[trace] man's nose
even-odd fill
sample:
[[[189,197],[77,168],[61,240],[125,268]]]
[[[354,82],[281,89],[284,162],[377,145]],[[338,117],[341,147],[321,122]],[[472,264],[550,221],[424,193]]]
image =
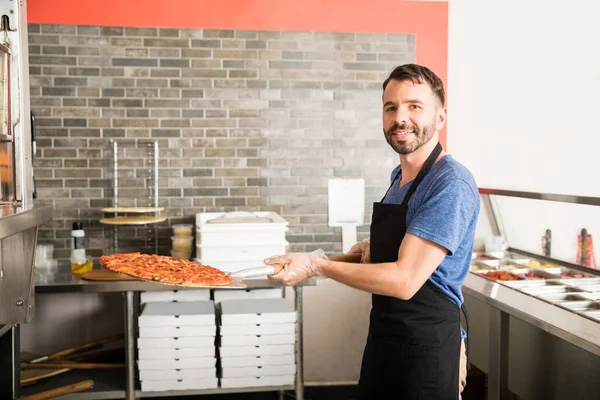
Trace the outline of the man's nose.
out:
[[[399,109],[396,114],[396,122],[399,124],[408,122],[409,118],[408,119],[408,114],[407,110],[405,110]]]

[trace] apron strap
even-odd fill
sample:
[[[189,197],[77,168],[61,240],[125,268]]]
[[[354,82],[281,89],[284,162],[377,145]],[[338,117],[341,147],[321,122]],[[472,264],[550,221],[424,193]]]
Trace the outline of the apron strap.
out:
[[[402,169],[400,167],[397,173],[393,179],[392,182],[386,191],[381,201],[382,204],[391,188],[394,186],[395,182],[401,174]]]
[[[442,145],[438,142],[436,146],[432,152],[428,157],[409,189],[403,200],[402,205],[407,205],[410,199],[426,175],[429,171],[442,150]]]
[[[414,181],[413,181],[409,190],[405,196],[402,204],[407,206],[408,201],[431,167],[443,149],[439,141],[436,146],[425,162]],[[403,168],[400,168],[385,193],[381,201],[383,203],[387,195],[393,186],[394,186],[395,182],[401,174]]]

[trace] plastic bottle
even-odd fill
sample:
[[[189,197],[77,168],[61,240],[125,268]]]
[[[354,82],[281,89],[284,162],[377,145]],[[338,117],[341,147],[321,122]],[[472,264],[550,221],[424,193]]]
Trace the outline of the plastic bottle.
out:
[[[72,224],[72,230],[71,234],[72,240],[72,254],[71,256],[73,260],[85,260],[86,256],[85,243],[85,233],[82,223],[78,221]]]

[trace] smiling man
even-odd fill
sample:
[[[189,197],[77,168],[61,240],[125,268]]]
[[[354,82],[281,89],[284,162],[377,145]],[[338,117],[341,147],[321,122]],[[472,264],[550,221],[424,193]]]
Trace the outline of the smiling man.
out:
[[[479,213],[479,196],[475,181],[469,171],[443,150],[439,142],[439,132],[446,123],[445,95],[442,81],[428,68],[412,64],[397,66],[383,84],[383,129],[386,140],[399,156],[400,164],[391,173],[391,184],[380,202],[374,203],[370,239],[356,245],[349,255],[328,258],[318,252],[309,254],[293,253],[265,260],[269,264],[279,263],[286,265],[284,269],[272,277],[290,285],[312,276],[328,277],[347,285],[373,294],[369,333],[364,353],[359,384],[359,399],[458,399],[465,384],[466,364],[463,340],[466,336],[460,326],[460,309],[464,303],[461,288],[469,268],[476,225]],[[347,261],[356,261],[356,252],[361,253],[361,265]]]

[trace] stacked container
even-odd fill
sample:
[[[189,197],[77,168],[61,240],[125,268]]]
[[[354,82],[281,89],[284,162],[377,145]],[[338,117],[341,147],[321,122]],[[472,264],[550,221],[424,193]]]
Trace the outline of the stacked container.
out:
[[[218,343],[221,384],[222,388],[290,385],[294,384],[296,371],[295,356],[295,333],[297,316],[291,303],[286,298],[246,298],[242,299],[223,300],[218,304],[220,337]]]
[[[173,230],[171,256],[177,258],[189,260],[192,256],[193,242],[193,224],[177,224],[172,226]]]
[[[231,213],[200,213],[196,215],[196,256],[202,264],[209,265],[227,272],[235,272],[242,269],[261,266],[265,258],[286,253],[288,244],[285,239],[288,223],[284,219],[274,212],[233,212]]]
[[[214,302],[209,300],[196,300],[197,297],[209,296],[209,291],[159,292],[161,301],[144,303],[138,321],[139,330],[138,347],[138,365],[142,391],[193,390],[218,388],[217,367],[215,349],[215,339],[217,331]],[[179,293],[186,294],[187,301],[169,301]],[[142,293],[142,301],[157,300],[151,293]]]

